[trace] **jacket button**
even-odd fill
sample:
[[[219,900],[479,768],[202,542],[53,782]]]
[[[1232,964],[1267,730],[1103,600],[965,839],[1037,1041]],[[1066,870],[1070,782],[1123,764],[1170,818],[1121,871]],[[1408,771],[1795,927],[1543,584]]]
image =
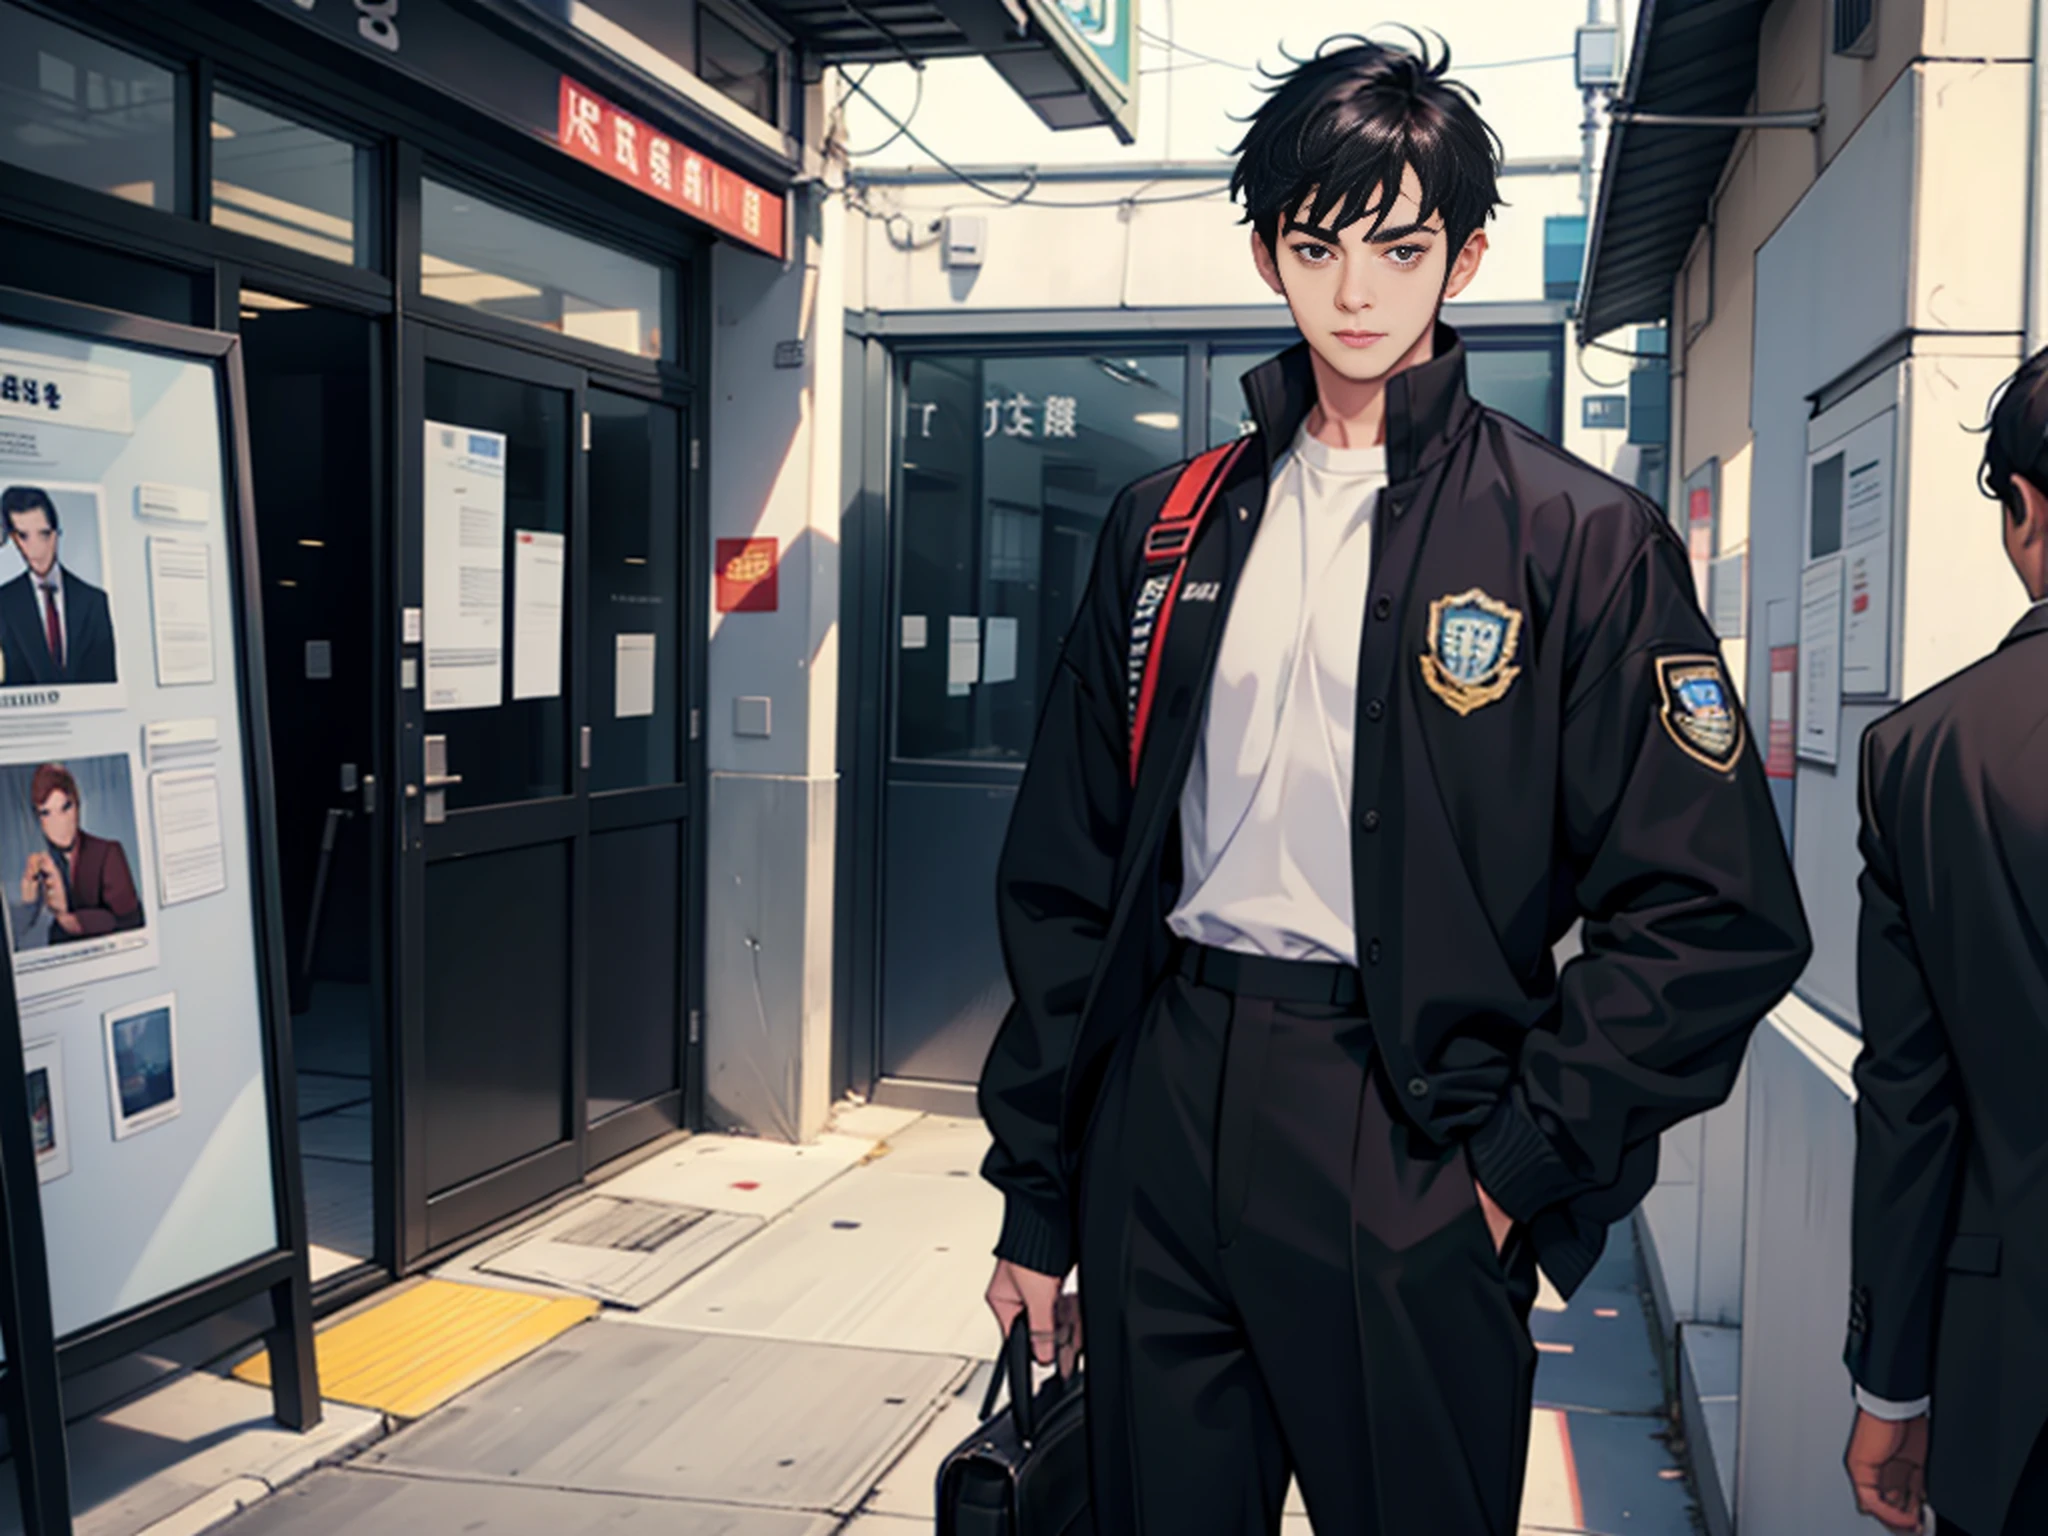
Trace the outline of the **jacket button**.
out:
[[[1366,705],[1366,713],[1369,721],[1378,722],[1383,718],[1385,711],[1383,702],[1378,699],[1373,699]]]
[[[1379,813],[1374,809],[1367,809],[1361,819],[1361,824],[1366,832],[1370,833],[1378,831],[1380,823]]]
[[[1426,1097],[1429,1091],[1429,1084],[1425,1077],[1417,1076],[1410,1079],[1407,1085],[1407,1089],[1410,1095],[1417,1098]]]
[[[1367,946],[1367,955],[1368,963],[1376,965],[1382,960],[1382,946],[1379,940],[1373,938]]]
[[[1390,597],[1383,594],[1376,599],[1374,605],[1374,612],[1376,617],[1383,620],[1390,616],[1392,605]]]

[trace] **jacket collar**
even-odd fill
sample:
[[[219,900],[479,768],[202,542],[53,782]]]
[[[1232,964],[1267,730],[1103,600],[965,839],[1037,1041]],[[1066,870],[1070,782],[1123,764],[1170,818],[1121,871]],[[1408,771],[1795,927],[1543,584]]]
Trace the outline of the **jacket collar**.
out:
[[[2007,635],[2001,645],[2008,645],[2021,639],[2048,631],[2048,598],[2044,598],[2031,606]]]
[[[1466,388],[1465,352],[1456,330],[1438,321],[1434,338],[1434,356],[1428,361],[1394,375],[1386,384],[1388,482],[1396,486],[1420,473],[1462,435],[1475,409]],[[1260,436],[1268,466],[1292,441],[1317,400],[1310,345],[1304,340],[1246,374],[1242,385]]]

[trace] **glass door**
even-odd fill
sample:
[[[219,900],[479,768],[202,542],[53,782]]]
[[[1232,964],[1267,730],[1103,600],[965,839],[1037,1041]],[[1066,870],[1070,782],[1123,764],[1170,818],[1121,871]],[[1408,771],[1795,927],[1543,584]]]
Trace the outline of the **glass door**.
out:
[[[399,757],[407,823],[402,926],[408,1263],[577,1181],[589,1168],[681,1123],[692,860],[685,744],[684,407],[521,349],[412,326],[407,375],[424,411],[411,450]]]
[[[883,1078],[956,1085],[973,1084],[1010,999],[995,922],[994,873],[1048,681],[1089,572],[1099,529],[1118,488],[1184,455],[1185,353],[1177,351],[1133,355],[920,353],[905,361],[898,407],[892,605],[886,636],[895,661],[883,807],[879,1072]]]
[[[578,445],[582,371],[506,348],[412,326],[406,369],[426,419],[412,419],[400,695],[400,768],[408,827],[402,917],[408,1258],[433,1251],[572,1182],[581,1172],[577,1030],[586,819],[579,775],[580,651],[572,642],[581,551],[574,547],[583,469]]]
[[[377,317],[294,299],[243,283],[237,318],[248,387],[251,462],[257,512],[281,898],[286,938],[293,1048],[312,1278],[316,1285],[366,1266],[392,1263],[386,919],[392,833],[383,770],[386,649],[380,644],[385,603],[384,469],[376,414],[384,337]]]
[[[589,886],[597,912],[587,942],[586,1122],[587,1162],[594,1165],[681,1123],[692,859],[686,774],[684,610],[683,411],[678,405],[594,386],[589,392],[589,547],[581,581],[589,638]]]

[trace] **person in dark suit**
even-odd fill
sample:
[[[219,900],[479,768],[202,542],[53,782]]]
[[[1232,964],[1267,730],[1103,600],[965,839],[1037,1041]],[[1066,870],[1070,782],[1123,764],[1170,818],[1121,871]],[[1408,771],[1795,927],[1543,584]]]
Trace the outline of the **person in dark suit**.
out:
[[[74,776],[62,764],[46,763],[35,769],[30,794],[46,846],[29,853],[21,880],[20,898],[31,914],[49,914],[48,944],[53,945],[144,927],[145,917],[125,851],[118,841],[93,836],[80,828],[80,798]]]
[[[0,686],[18,687],[35,684],[91,684],[116,682],[114,637],[107,594],[63,567],[60,561],[61,528],[56,507],[47,492],[33,486],[14,486],[0,493],[0,520],[28,570],[0,587]]]
[[[1950,1536],[2036,1536],[2048,1530],[2048,1120],[2040,1103],[2048,1087],[2048,349],[2019,370],[1994,407],[1981,480],[2002,505],[2005,548],[2033,603],[1994,653],[1874,723],[1862,741],[1859,990],[1864,1042],[1853,1072],[1858,1091],[1852,1289],[1846,1357],[1859,1409],[1845,1460],[1860,1509],[1894,1530],[1920,1531],[1926,1504]]]

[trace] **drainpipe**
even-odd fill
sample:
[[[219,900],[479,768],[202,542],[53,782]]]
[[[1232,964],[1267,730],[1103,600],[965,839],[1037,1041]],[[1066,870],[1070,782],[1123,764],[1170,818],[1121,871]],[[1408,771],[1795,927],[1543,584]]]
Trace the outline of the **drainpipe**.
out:
[[[2048,345],[2048,0],[2035,0],[2032,45],[2032,82],[2027,160],[2029,210],[2025,273],[2025,356],[2030,357]]]
[[[1593,183],[1598,122],[1596,107],[1597,90],[1590,86],[1583,89],[1582,147],[1579,181],[1579,192],[1583,215],[1590,221],[1593,211]],[[1587,25],[1596,26],[1602,22],[1602,0],[1588,0]]]

